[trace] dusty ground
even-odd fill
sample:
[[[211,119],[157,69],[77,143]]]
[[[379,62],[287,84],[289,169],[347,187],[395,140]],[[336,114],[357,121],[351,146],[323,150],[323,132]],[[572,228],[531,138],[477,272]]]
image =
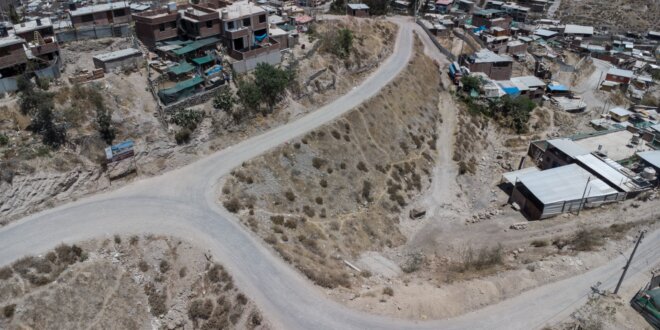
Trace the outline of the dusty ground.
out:
[[[270,328],[256,307],[234,285],[231,276],[208,256],[190,245],[175,238],[147,236],[118,237],[83,242],[78,246],[61,246],[43,256],[26,257],[0,269],[0,307],[3,311],[0,321],[0,329],[62,329],[104,328],[143,329],[184,329],[195,328],[208,329],[231,328],[265,329]]]
[[[301,45],[306,45],[304,50],[299,46],[295,46],[292,57],[285,57],[284,65],[295,61],[302,93],[295,96],[296,101],[305,108],[327,102],[336,97],[343,94],[358,84],[382,61],[390,55],[393,49],[395,37],[398,29],[396,25],[390,22],[379,19],[357,19],[349,17],[341,20],[329,20],[316,23],[312,25],[313,33],[302,34],[299,41]],[[321,38],[340,29],[350,29],[354,35],[353,48],[348,57],[343,59],[332,54],[322,44]]]
[[[556,12],[556,17],[560,19],[565,23],[591,25],[600,29],[605,29],[615,33],[628,32],[644,33],[648,31],[657,29],[659,23],[657,19],[660,15],[660,3],[655,0],[584,0],[580,1],[561,1],[560,7]]]
[[[360,282],[343,261],[355,261],[360,252],[401,245],[404,239],[397,226],[399,212],[428,185],[434,161],[437,125],[440,119],[437,107],[440,76],[432,60],[418,53],[421,45],[417,44],[417,54],[405,71],[383,90],[379,95],[333,123],[311,132],[300,139],[247,163],[234,171],[224,184],[221,200],[230,211],[237,212],[244,223],[317,284],[325,287],[350,286]]]
[[[289,121],[337,97],[362,80],[385,58],[391,53],[396,34],[396,25],[387,22],[368,20],[349,20],[318,23],[324,28],[347,27],[354,31],[355,39],[353,52],[346,65],[332,55],[313,51],[309,44],[304,51],[299,46],[294,49],[295,58],[299,58],[299,78],[304,79],[321,68],[334,66],[334,72],[329,70],[310,82],[310,86],[324,85],[329,79],[335,81],[334,86],[310,91],[297,101],[292,97],[283,103],[268,117],[259,116],[237,126],[228,124],[228,116],[213,109],[212,101],[192,108],[204,113],[205,117],[194,132],[190,144],[176,145],[172,124],[160,121],[157,117],[155,100],[147,89],[146,71],[141,69],[128,73],[108,73],[106,77],[85,85],[102,92],[107,108],[112,110],[113,123],[117,130],[116,142],[131,139],[135,142],[135,163],[124,161],[106,171],[99,164],[106,144],[99,139],[94,124],[94,111],[88,106],[73,107],[71,103],[79,97],[67,81],[53,82],[50,91],[56,92],[56,111],[66,120],[74,123],[67,132],[70,143],[56,151],[51,151],[40,143],[39,137],[25,130],[31,119],[18,113],[17,97],[11,94],[0,101],[0,133],[7,135],[11,142],[6,146],[0,146],[1,177],[0,184],[0,225],[41,209],[46,208],[96,192],[120,186],[140,176],[151,176],[185,165],[202,156]],[[119,49],[129,44],[128,39],[111,38],[68,44],[62,47],[66,65],[64,77],[80,69],[93,69],[92,55]],[[109,174],[121,173],[136,167],[136,172],[117,180],[109,181]]]
[[[549,330],[569,330],[578,328],[580,329],[627,330],[640,329],[652,330],[652,326],[636,311],[631,307],[628,299],[623,299],[612,294],[602,295],[595,294],[589,298],[588,302],[578,310],[572,314],[570,320],[556,326],[543,328]]]

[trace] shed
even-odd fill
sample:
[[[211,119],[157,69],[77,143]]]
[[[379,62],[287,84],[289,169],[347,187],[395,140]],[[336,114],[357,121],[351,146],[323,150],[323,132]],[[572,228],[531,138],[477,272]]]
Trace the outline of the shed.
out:
[[[583,208],[597,206],[604,203],[622,200],[625,195],[619,192],[578,165],[571,164],[543,171],[524,173],[517,177],[511,197],[511,201],[517,203],[520,207],[522,212],[531,219],[545,219],[563,213],[577,211]]]
[[[566,24],[564,30],[564,34],[572,35],[587,36],[592,36],[594,33],[594,28],[591,26],[585,26],[570,24]]]
[[[190,72],[194,70],[195,68],[194,66],[189,63],[185,61],[183,61],[171,67],[170,68],[168,72],[175,76],[179,76]]]
[[[369,15],[369,8],[366,4],[362,3],[355,3],[351,4],[347,4],[346,13],[347,15],[359,17],[368,17]]]
[[[629,84],[633,76],[633,71],[620,69],[616,68],[612,68],[610,69],[609,69],[606,75],[605,80],[611,81],[623,84]]]
[[[136,67],[142,65],[145,61],[140,51],[133,48],[129,48],[93,56],[93,61],[96,68],[102,68],[107,73],[119,68],[131,66],[135,66]]]
[[[616,107],[609,110],[609,113],[611,117],[614,121],[620,122],[624,122],[629,120],[630,115],[633,114],[632,112],[620,107]]]

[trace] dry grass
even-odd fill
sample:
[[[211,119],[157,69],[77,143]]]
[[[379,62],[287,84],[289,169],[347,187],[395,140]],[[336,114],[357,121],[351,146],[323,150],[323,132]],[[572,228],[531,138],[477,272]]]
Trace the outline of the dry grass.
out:
[[[437,109],[439,78],[434,62],[418,53],[409,67],[377,96],[334,122],[318,129],[293,142],[244,165],[240,170],[255,179],[253,184],[248,184],[233,176],[228,178],[222,190],[229,193],[221,196],[223,203],[237,199],[241,205],[252,204],[253,208],[243,206],[238,213],[243,221],[286,259],[317,284],[325,287],[350,286],[351,280],[341,259],[350,259],[365,251],[400,245],[405,241],[397,226],[399,211],[422,191],[430,179],[430,171],[434,162],[436,126],[440,119]]]

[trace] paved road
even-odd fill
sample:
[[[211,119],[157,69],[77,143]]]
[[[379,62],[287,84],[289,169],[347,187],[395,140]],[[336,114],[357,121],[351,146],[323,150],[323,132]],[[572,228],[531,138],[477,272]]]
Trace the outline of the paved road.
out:
[[[291,123],[218,152],[193,164],[157,177],[139,181],[115,191],[90,197],[27,217],[0,230],[0,265],[7,264],[24,255],[41,253],[62,242],[72,243],[80,240],[118,233],[123,234],[146,232],[178,236],[208,250],[231,271],[242,290],[255,300],[265,315],[276,327],[284,329],[483,329],[527,329],[541,326],[549,319],[560,317],[582,302],[589,286],[598,279],[610,286],[623,260],[616,260],[586,274],[540,288],[503,302],[454,319],[423,322],[399,320],[367,314],[349,309],[324,297],[324,291],[314,286],[246,231],[224,210],[216,205],[216,181],[238,165],[282,143],[332,120],[374,95],[403,69],[411,56],[412,32],[417,26],[407,23],[401,26],[394,52],[365,83],[332,103]],[[631,273],[631,277],[650,267],[643,260],[657,260],[660,255],[660,236],[653,232],[642,246]]]

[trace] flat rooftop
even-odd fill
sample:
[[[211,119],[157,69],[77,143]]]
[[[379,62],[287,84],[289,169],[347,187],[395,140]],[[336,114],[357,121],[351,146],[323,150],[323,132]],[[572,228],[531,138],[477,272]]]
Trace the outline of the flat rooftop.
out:
[[[634,134],[626,130],[621,130],[615,132],[574,140],[575,143],[592,152],[597,151],[599,146],[602,146],[601,152],[606,153],[608,158],[618,161],[631,157],[638,151],[642,151],[653,150],[647,146],[643,140],[640,140],[640,144],[634,147],[630,147],[628,146]]]
[[[72,17],[101,12],[112,10],[120,9],[129,8],[128,2],[113,2],[115,3],[110,3],[94,5],[83,7],[70,12],[70,14]]]
[[[487,49],[483,49],[471,55],[470,58],[473,59],[474,63],[478,63],[499,62],[510,62],[514,61],[508,56],[505,56],[497,54]]]
[[[141,56],[142,54],[139,50],[132,48],[126,48],[128,49],[124,49],[108,53],[101,54],[94,56],[94,58],[104,62],[135,56]]]
[[[25,40],[21,38],[14,35],[8,35],[10,36],[0,38],[0,47],[5,47],[10,46],[16,44],[20,44],[25,43]]]
[[[14,29],[15,33],[23,33],[32,31],[45,28],[52,27],[52,22],[50,18],[41,18],[40,21],[40,25],[38,25],[36,20],[33,20],[14,25]]]
[[[238,1],[226,7],[218,9],[221,14],[226,11],[228,15],[226,19],[235,19],[247,16],[251,16],[255,14],[264,13],[265,15],[266,10],[258,6],[253,3],[246,1]]]

